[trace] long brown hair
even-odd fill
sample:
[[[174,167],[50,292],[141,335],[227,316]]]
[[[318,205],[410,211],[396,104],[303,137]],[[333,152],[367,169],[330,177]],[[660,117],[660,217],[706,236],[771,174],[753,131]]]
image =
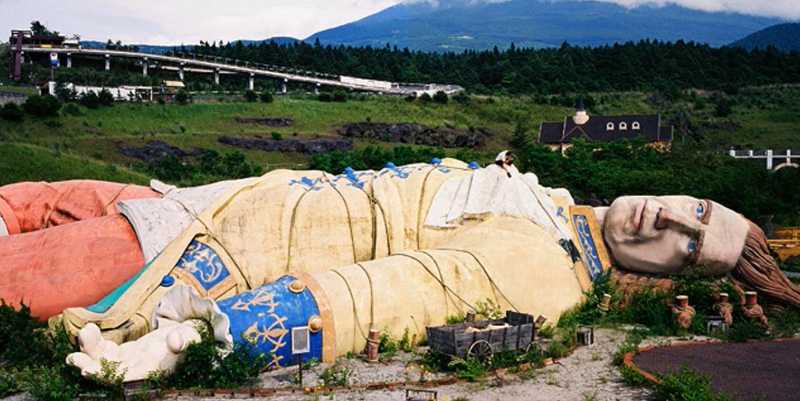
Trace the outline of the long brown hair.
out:
[[[760,297],[764,297],[769,301],[800,307],[800,289],[791,282],[780,270],[770,253],[766,237],[763,231],[751,221],[746,219],[749,225],[749,229],[742,253],[732,273],[733,277],[742,287],[749,287],[758,292]]]

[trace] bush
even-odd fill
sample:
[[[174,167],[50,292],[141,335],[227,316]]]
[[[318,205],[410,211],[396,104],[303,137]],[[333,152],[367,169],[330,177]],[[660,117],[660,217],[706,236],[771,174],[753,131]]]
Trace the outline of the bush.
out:
[[[167,385],[174,388],[184,389],[191,388],[236,388],[254,384],[262,368],[266,367],[268,356],[257,352],[250,342],[242,340],[237,342],[234,346],[233,351],[226,355],[214,339],[209,322],[204,321],[200,331],[202,340],[189,346],[184,354],[184,358],[175,368],[171,376],[167,377]]]
[[[711,385],[712,377],[692,369],[684,365],[679,369],[661,378],[661,383],[655,387],[654,392],[655,396],[659,399],[669,401],[732,401],[736,399],[721,392],[715,394]]]
[[[350,378],[353,372],[352,370],[338,364],[334,364],[322,372],[319,377],[323,382],[324,386],[329,387],[348,387],[350,384]]]
[[[101,101],[98,95],[95,92],[89,91],[83,94],[80,98],[80,103],[84,106],[89,109],[97,109],[101,106]]]
[[[432,97],[427,93],[424,93],[418,97],[419,101],[423,103],[429,103],[432,101]]]
[[[53,117],[57,116],[61,105],[57,98],[51,95],[35,95],[29,97],[23,106],[24,110],[29,114],[38,117],[46,118],[47,117]]]
[[[281,133],[276,132],[272,132],[271,135],[273,139],[278,140],[282,140],[283,137]]]
[[[722,118],[728,117],[732,112],[732,102],[726,98],[720,98],[717,102],[715,106],[714,112],[714,116]]]
[[[24,111],[22,107],[13,102],[9,102],[4,105],[0,109],[0,118],[8,121],[17,122],[22,121],[24,117]]]
[[[25,372],[23,380],[23,389],[38,400],[47,401],[71,401],[77,398],[80,388],[76,382],[70,379],[70,375],[67,371],[77,369],[62,365],[53,368],[43,367],[35,367]]]
[[[260,98],[261,102],[266,103],[271,103],[274,101],[274,97],[271,92],[267,91],[260,93]]]
[[[447,104],[449,99],[447,94],[443,91],[438,91],[433,95],[432,100],[435,102],[439,104]]]
[[[179,104],[183,105],[188,103],[190,99],[189,93],[182,89],[180,89],[175,95],[174,100]]]
[[[243,95],[246,101],[249,102],[256,102],[258,99],[258,95],[252,90],[246,90]]]
[[[471,100],[470,96],[463,91],[462,91],[457,93],[457,94],[453,96],[453,100],[460,104],[468,104]]]
[[[102,89],[98,95],[99,102],[101,106],[105,106],[108,107],[113,106],[115,100],[113,95],[106,89]]]
[[[334,102],[338,102],[342,103],[347,101],[348,99],[348,94],[344,90],[338,89],[333,92],[333,94],[332,98]]]
[[[331,94],[323,92],[324,93],[320,93],[317,98],[319,102],[330,102],[332,101],[332,97]]]

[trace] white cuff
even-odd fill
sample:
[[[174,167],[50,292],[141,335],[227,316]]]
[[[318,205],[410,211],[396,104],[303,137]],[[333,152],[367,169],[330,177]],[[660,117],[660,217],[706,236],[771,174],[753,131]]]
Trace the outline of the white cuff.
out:
[[[9,235],[7,227],[2,217],[2,215],[0,215],[0,237],[7,236]]]

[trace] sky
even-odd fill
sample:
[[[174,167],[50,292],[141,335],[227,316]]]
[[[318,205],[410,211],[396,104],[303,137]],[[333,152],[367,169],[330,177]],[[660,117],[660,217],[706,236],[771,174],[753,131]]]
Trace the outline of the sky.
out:
[[[319,31],[348,23],[363,18],[400,2],[426,2],[434,4],[441,0],[40,0],[0,0],[0,41],[13,29],[28,29],[31,20],[39,20],[49,28],[67,35],[80,34],[83,40],[118,40],[130,44],[150,44],[171,45],[196,43],[201,40],[210,41],[248,39],[259,40],[277,36],[288,36],[303,39]],[[599,0],[631,7],[646,4],[662,5],[670,3],[707,11],[723,11],[782,18],[790,20],[800,20],[800,0]],[[466,0],[470,2],[488,1],[497,2],[509,0]]]

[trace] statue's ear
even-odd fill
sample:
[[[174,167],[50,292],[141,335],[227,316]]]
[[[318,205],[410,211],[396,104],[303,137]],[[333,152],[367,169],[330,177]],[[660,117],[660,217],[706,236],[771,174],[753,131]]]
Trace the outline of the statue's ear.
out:
[[[594,207],[593,210],[597,219],[602,231],[604,224],[604,219],[609,208],[610,207]]]

